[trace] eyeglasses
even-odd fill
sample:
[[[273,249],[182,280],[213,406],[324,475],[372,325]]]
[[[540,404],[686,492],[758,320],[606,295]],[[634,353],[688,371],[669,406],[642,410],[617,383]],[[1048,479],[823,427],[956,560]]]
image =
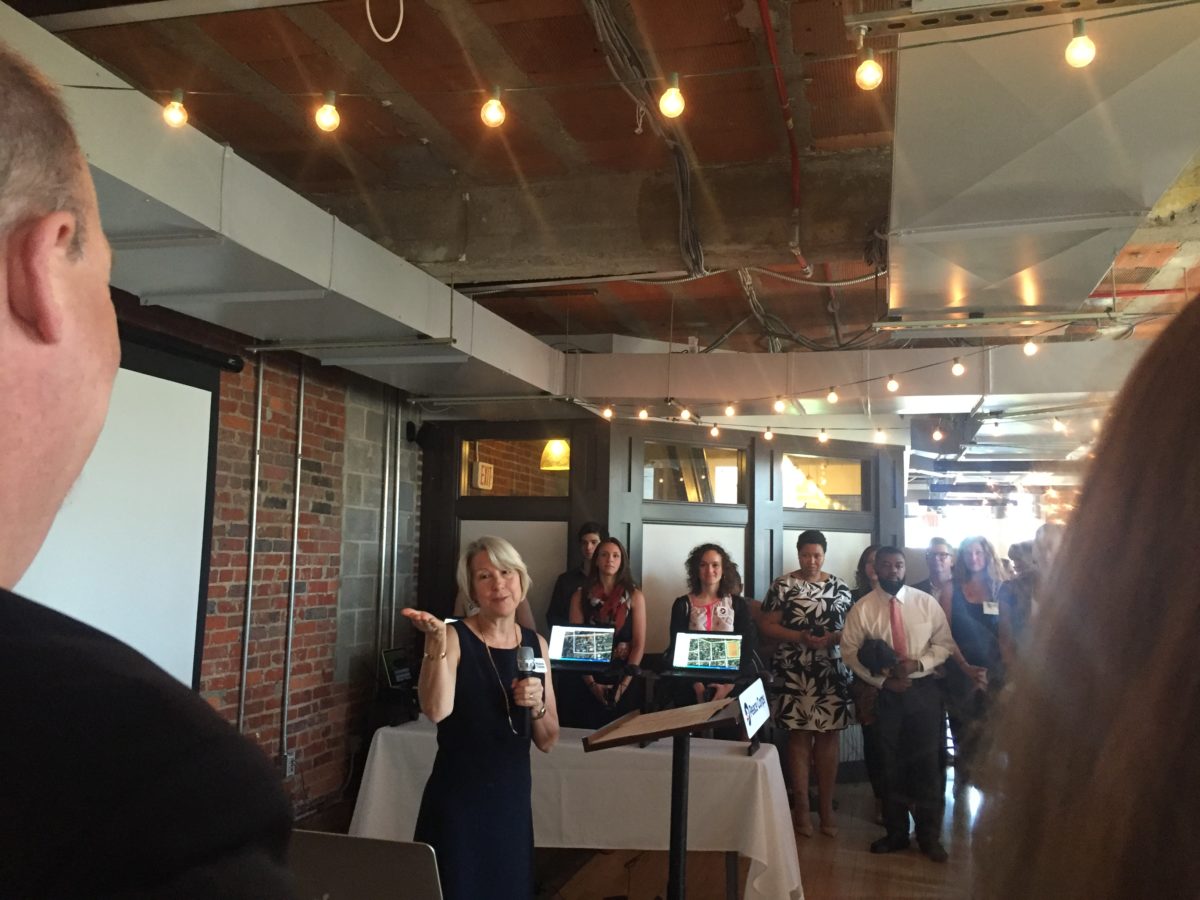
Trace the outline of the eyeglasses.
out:
[[[927,554],[928,558],[940,560],[948,560],[952,558],[952,554],[945,552],[938,552],[936,553],[931,553]]]

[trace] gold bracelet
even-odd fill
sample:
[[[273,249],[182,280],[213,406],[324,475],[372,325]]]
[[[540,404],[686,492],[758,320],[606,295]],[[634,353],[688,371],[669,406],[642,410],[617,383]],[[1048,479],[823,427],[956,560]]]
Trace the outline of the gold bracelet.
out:
[[[531,716],[532,720],[536,721],[544,718],[547,712],[547,708],[544,703],[539,710]]]
[[[447,653],[444,648],[440,655],[431,655],[427,653],[423,653],[424,659],[429,660],[441,660],[446,658]]]

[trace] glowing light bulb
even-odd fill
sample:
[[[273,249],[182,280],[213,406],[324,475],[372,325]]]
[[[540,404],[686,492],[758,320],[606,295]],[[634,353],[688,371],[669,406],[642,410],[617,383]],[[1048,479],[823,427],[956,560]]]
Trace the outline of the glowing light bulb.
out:
[[[659,108],[662,115],[668,118],[676,118],[681,115],[685,107],[685,102],[679,87],[679,79],[677,73],[672,73],[669,80],[669,85],[659,98]]]
[[[940,427],[935,427],[935,428],[931,436],[935,442],[939,442],[945,437]]]
[[[899,383],[894,376],[890,376],[885,386],[889,392],[894,392],[898,391],[900,386]]]
[[[786,406],[785,401],[781,398],[777,398],[774,403],[773,408],[776,413],[784,413]]]
[[[638,418],[642,420],[648,419],[648,409],[643,408],[638,411]]]
[[[602,416],[607,419],[613,419],[614,411],[611,406],[605,406],[602,411]]]
[[[874,54],[872,48],[864,48],[862,52],[862,59],[855,73],[855,79],[859,88],[865,91],[870,91],[879,87],[883,79],[883,71],[880,65],[874,58]]]
[[[1038,351],[1038,346],[1032,339],[1028,339],[1023,346],[1023,351],[1026,356],[1033,357]]]
[[[1067,428],[1064,422],[1056,416],[1052,423],[1052,427],[1055,432],[1062,433],[1066,432]]]
[[[881,427],[877,427],[874,433],[874,443],[882,444],[886,442],[886,433]]]
[[[952,373],[955,377],[961,377],[965,372],[967,370],[959,358],[955,358],[951,367]]]
[[[172,99],[163,109],[162,115],[166,124],[173,128],[181,128],[188,122],[188,113],[183,104],[183,92],[180,88],[172,91]]]
[[[829,438],[828,434],[824,428],[822,428],[819,433],[818,437],[818,441],[823,444],[828,442]]]
[[[680,413],[680,418],[685,421],[690,420],[691,416],[691,412],[688,408],[684,407]]]
[[[1097,418],[1093,418],[1092,423],[1092,430],[1095,432],[1100,432],[1102,424],[1101,419]]]
[[[480,116],[482,121],[487,127],[496,128],[503,124],[506,118],[506,111],[500,99],[500,89],[497,85],[493,90],[492,96],[481,107]]]
[[[725,407],[725,415],[728,417],[733,417],[736,412],[735,408],[731,403]]]
[[[1077,17],[1073,22],[1073,38],[1069,43],[1065,51],[1065,59],[1070,66],[1077,68],[1082,68],[1087,66],[1095,59],[1096,49],[1094,42],[1087,36],[1085,20]]]
[[[340,126],[340,115],[335,105],[336,95],[334,91],[327,91],[324,96],[325,103],[317,109],[314,118],[317,127],[326,132],[332,132]]]
[[[764,440],[771,441],[774,437],[773,431],[768,427],[764,434],[763,433]]]
[[[717,425],[713,425],[710,430],[710,435],[715,438],[719,436],[720,431]]]
[[[831,387],[827,395],[827,401],[832,404],[836,404],[838,402],[839,398],[835,388]]]

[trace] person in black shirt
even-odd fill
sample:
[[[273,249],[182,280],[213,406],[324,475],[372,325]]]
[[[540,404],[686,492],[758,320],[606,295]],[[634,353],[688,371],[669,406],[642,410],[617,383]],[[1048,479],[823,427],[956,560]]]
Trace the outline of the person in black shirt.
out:
[[[584,586],[589,574],[593,555],[597,547],[609,535],[604,526],[598,522],[588,521],[583,524],[578,531],[577,536],[581,558],[580,566],[562,573],[557,577],[547,611],[547,627],[569,624],[570,602],[572,595]]]
[[[290,804],[263,753],[236,733],[204,700],[134,650],[99,631],[11,592],[33,560],[101,432],[121,351],[108,287],[112,253],[101,229],[97,199],[85,158],[56,92],[35,69],[0,43],[0,280],[0,523],[0,704],[5,720],[0,757],[0,894],[23,898],[282,898],[295,896],[284,861],[291,824]]]

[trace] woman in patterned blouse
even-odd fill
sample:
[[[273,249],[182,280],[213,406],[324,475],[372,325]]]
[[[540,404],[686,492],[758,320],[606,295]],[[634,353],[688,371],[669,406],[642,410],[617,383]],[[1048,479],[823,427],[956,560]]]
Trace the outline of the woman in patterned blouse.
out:
[[[821,531],[804,531],[796,541],[800,568],[774,581],[763,604],[762,634],[780,641],[773,662],[780,690],[775,711],[776,724],[788,731],[788,756],[795,798],[793,817],[798,834],[812,836],[813,827],[808,807],[809,759],[815,758],[819,796],[820,827],[823,834],[834,836],[837,832],[833,811],[833,795],[839,755],[839,732],[850,724],[849,674],[840,656],[841,631],[850,605],[850,589],[840,578],[822,571],[827,542]]]

